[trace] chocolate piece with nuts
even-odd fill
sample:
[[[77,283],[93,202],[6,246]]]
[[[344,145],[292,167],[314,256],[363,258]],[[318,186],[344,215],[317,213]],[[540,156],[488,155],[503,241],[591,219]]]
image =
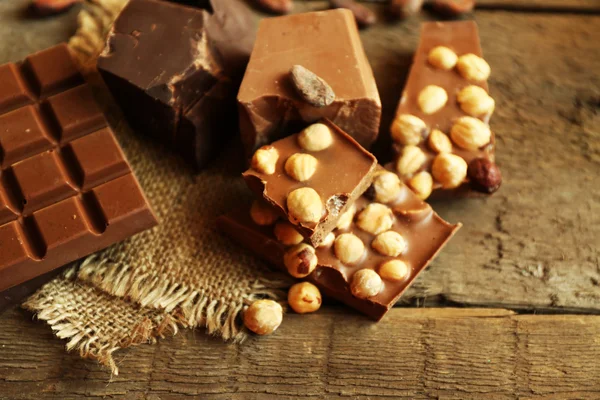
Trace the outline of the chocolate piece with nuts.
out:
[[[291,68],[290,73],[291,79],[298,93],[306,102],[315,107],[324,107],[330,105],[335,99],[335,94],[330,86],[322,79],[312,72],[300,65],[295,65]]]

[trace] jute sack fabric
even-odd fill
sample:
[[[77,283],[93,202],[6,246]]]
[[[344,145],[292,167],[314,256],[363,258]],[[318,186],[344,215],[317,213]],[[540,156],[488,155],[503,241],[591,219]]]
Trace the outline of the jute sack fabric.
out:
[[[228,340],[242,341],[246,335],[240,317],[244,307],[257,298],[282,299],[290,282],[287,277],[272,272],[254,257],[235,246],[213,229],[216,217],[234,208],[245,206],[251,201],[251,196],[240,176],[243,164],[242,152],[233,144],[207,169],[197,175],[175,155],[129,129],[96,72],[91,71],[88,76],[130,163],[159,219],[159,226],[91,256],[39,290],[23,305],[49,324],[58,337],[68,340],[67,350],[76,350],[84,357],[97,359],[117,374],[119,369],[111,355],[118,349],[141,343],[155,341],[157,337],[175,334],[180,327],[206,327],[208,332]],[[96,0],[83,11],[78,32],[71,42],[72,47],[86,64],[96,55],[103,40],[96,40],[95,36],[106,35],[107,26],[117,14],[115,4],[118,0],[105,1]],[[81,45],[84,41],[88,45],[83,52]]]

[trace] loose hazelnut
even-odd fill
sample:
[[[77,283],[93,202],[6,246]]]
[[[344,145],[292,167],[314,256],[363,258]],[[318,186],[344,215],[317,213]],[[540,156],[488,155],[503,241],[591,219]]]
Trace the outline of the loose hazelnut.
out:
[[[317,167],[318,162],[316,158],[309,154],[295,153],[286,160],[285,166],[285,170],[288,175],[294,179],[302,182],[307,180],[311,178],[315,172]]]
[[[354,216],[356,212],[356,208],[354,204],[348,208],[348,210],[343,213],[339,218],[336,227],[336,229],[343,230],[348,229],[352,223]]]
[[[320,196],[314,189],[307,187],[303,187],[293,191],[288,195],[287,204],[288,212],[292,218],[300,222],[318,222],[321,218],[323,210],[323,205]]]
[[[334,251],[337,258],[344,264],[350,264],[360,260],[362,258],[365,249],[362,240],[352,233],[345,233],[340,235],[335,239],[334,246]]]
[[[274,173],[279,154],[276,148],[272,146],[264,146],[255,151],[251,161],[251,167],[257,171],[265,174],[270,175]]]
[[[381,203],[387,203],[396,199],[401,191],[401,183],[397,174],[388,171],[384,171],[377,174],[374,178],[370,190],[372,194],[372,199]]]
[[[418,96],[418,101],[419,107],[423,113],[428,114],[432,114],[438,111],[444,107],[447,102],[448,98],[446,91],[442,88],[438,86],[434,85],[429,85],[422,89]]]
[[[402,144],[403,145],[418,145],[423,139],[427,133],[427,127],[424,121],[414,115],[408,114],[399,114],[394,120],[391,127],[391,135],[393,140]]]
[[[274,228],[274,233],[278,241],[282,243],[283,245],[288,246],[299,244],[303,241],[303,237],[295,228],[291,223],[287,222],[278,222]]]
[[[379,275],[384,279],[390,281],[401,281],[405,279],[409,276],[410,272],[410,268],[404,261],[400,260],[390,260],[382,264],[379,269]]]
[[[485,89],[475,85],[469,85],[461,90],[457,95],[457,100],[462,110],[469,115],[476,117],[484,115],[491,115],[495,107],[495,102],[492,97],[489,96]]]
[[[315,123],[304,129],[298,136],[298,144],[304,149],[308,151],[313,151],[315,152],[323,150],[331,146],[333,142],[333,137],[331,131],[327,125],[320,123]]]
[[[403,148],[401,155],[398,160],[396,166],[397,171],[400,176],[406,177],[410,176],[420,169],[427,160],[425,153],[419,147],[410,145]]]
[[[290,275],[297,278],[304,278],[314,271],[317,265],[318,261],[314,248],[307,244],[302,243],[288,249],[284,255],[284,263]]]
[[[318,288],[314,285],[308,282],[303,282],[293,285],[288,292],[288,303],[295,312],[301,314],[317,311],[320,307],[322,302],[322,297]]]
[[[323,247],[328,247],[332,245],[335,239],[335,234],[332,232],[326,235],[326,236],[323,240],[319,245],[318,247],[322,248]]]
[[[430,134],[428,138],[428,144],[431,149],[437,153],[442,153],[446,152],[447,153],[452,152],[452,144],[450,138],[446,134],[441,131],[437,129],[433,129]]]
[[[413,176],[407,183],[413,191],[421,200],[425,200],[430,196],[433,189],[433,179],[430,173],[426,171],[421,171]]]
[[[376,203],[371,203],[360,212],[357,218],[357,224],[360,229],[375,235],[379,234],[388,230],[392,227],[394,220],[392,210],[388,207],[382,204]]]
[[[473,81],[483,81],[487,80],[491,73],[491,69],[488,63],[482,58],[474,54],[470,53],[459,57],[456,65],[459,72],[464,78]]]
[[[383,289],[383,283],[380,276],[375,271],[368,269],[362,269],[353,274],[351,285],[351,292],[356,297],[364,299],[376,296]]]
[[[491,160],[484,158],[476,158],[469,163],[468,170],[468,174],[471,186],[476,190],[486,193],[493,193],[501,186],[502,180],[502,176],[499,167]]]
[[[489,126],[482,121],[476,118],[467,116],[464,116],[459,118],[454,124],[451,129],[450,135],[453,141],[460,147],[467,150],[475,150],[489,143],[491,139],[491,132]]]
[[[253,332],[259,335],[267,335],[273,333],[281,324],[283,317],[283,310],[280,304],[272,300],[258,300],[253,302],[244,313],[244,325]]]
[[[250,214],[251,218],[257,225],[264,226],[270,225],[276,222],[279,217],[275,210],[273,206],[262,200],[255,200],[252,204],[250,210]]]
[[[454,51],[447,47],[443,46],[437,46],[431,50],[428,56],[428,60],[430,64],[437,68],[444,70],[451,70],[456,65],[458,57]]]
[[[383,255],[394,257],[400,255],[406,248],[406,242],[402,236],[397,232],[390,230],[377,235],[371,244],[374,249]]]
[[[443,188],[450,189],[460,186],[466,177],[467,171],[467,164],[465,160],[458,156],[450,153],[442,153],[437,155],[432,164],[432,174],[435,179],[440,182]]]

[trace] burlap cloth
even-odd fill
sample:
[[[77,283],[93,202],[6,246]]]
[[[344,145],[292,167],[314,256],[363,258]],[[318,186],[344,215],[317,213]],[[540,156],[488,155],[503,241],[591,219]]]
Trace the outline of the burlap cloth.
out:
[[[238,248],[214,230],[214,221],[217,216],[236,207],[243,206],[250,201],[250,195],[240,176],[242,156],[232,144],[210,167],[199,174],[193,172],[174,155],[130,130],[95,72],[88,67],[88,76],[126,154],[160,221],[160,225],[92,256],[67,270],[65,274],[46,285],[25,302],[24,307],[37,313],[38,318],[46,321],[58,337],[67,340],[67,350],[78,350],[82,357],[95,358],[118,375],[118,368],[112,355],[116,350],[140,343],[154,342],[158,337],[175,334],[180,327],[206,327],[208,332],[228,340],[242,341],[246,335],[239,316],[246,305],[258,297],[281,299],[290,281],[282,275],[276,275],[255,258]],[[93,65],[94,57],[103,46],[105,33],[126,0],[90,0],[79,17],[79,30],[69,43],[85,65]]]

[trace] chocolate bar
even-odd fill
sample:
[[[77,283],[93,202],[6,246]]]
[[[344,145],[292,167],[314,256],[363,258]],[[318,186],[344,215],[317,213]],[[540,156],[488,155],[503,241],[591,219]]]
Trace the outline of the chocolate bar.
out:
[[[396,177],[395,184],[387,188],[388,201],[385,205],[369,199],[368,195],[360,197],[345,223],[330,234],[327,240],[316,249],[306,243],[295,244],[292,233],[283,234],[286,221],[275,221],[270,225],[256,225],[247,209],[239,209],[218,218],[218,228],[238,243],[277,268],[288,272],[295,276],[303,276],[318,287],[325,295],[343,302],[375,320],[380,320],[421,272],[447,243],[461,225],[451,225],[440,218],[429,205],[420,200],[403,184]],[[378,177],[385,181],[396,175],[390,172],[378,171]],[[305,275],[289,269],[298,266],[308,267],[309,272]],[[302,262],[294,263],[294,257],[300,257]]]
[[[290,136],[258,149],[253,156],[251,168],[242,175],[250,189],[260,198],[264,199],[276,213],[289,220],[310,243],[316,247],[335,226],[339,219],[361,194],[365,192],[371,183],[377,164],[375,157],[364,149],[352,138],[330,121],[324,120],[306,128],[300,133]],[[270,212],[269,208],[263,208],[265,214]]]
[[[397,160],[388,166],[390,170],[395,170],[406,183],[424,200],[433,192],[437,195],[468,192],[473,189],[490,193],[499,187],[501,180],[499,170],[494,162],[495,137],[489,127],[489,120],[496,102],[488,95],[487,79],[490,73],[489,64],[483,59],[476,22],[471,21],[454,22],[430,22],[422,24],[420,42],[391,129],[392,138],[396,144]]]
[[[0,65],[0,79],[3,83],[0,95],[0,291],[21,283],[99,250],[155,225],[157,221],[103,114],[78,69],[66,45],[59,45],[27,57],[22,63]]]
[[[257,148],[303,128],[307,125],[323,118],[328,118],[363,146],[368,149],[378,135],[381,112],[381,103],[371,68],[365,54],[352,13],[344,8],[265,19],[261,21],[255,45],[237,98],[240,112],[240,129],[244,145],[248,155],[252,154]],[[332,88],[336,98],[331,104],[323,107],[315,107],[302,99],[291,83],[290,70],[296,64],[307,69],[322,79]]]
[[[106,48],[98,60],[98,69],[131,126],[142,134],[149,135],[173,149],[197,167],[202,167],[235,129],[236,120],[227,111],[235,108],[235,94],[249,56],[254,37],[254,26],[249,9],[239,0],[211,0],[211,11],[155,0],[132,0],[125,7],[115,22],[108,36]]]

